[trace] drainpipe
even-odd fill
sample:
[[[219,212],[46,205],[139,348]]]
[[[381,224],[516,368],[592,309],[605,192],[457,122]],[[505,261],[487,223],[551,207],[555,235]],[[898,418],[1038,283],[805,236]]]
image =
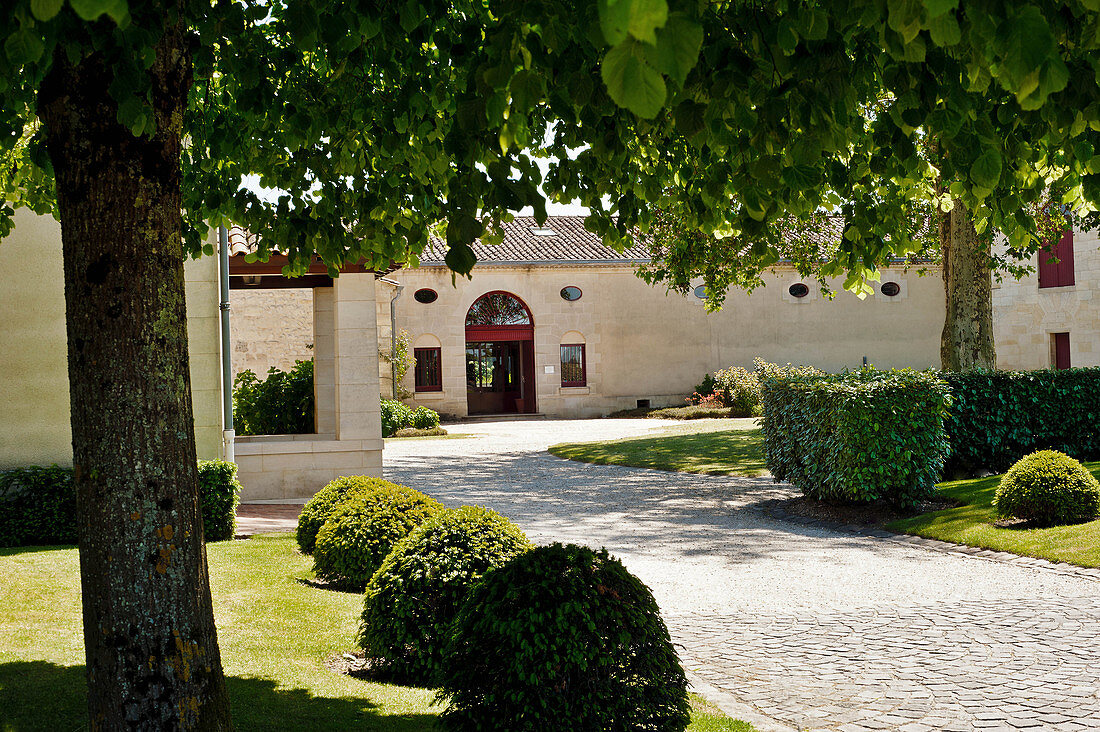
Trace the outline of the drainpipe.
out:
[[[223,418],[223,459],[229,462],[235,462],[235,453],[234,444],[235,438],[232,389],[233,379],[231,357],[230,328],[229,273],[229,256],[228,231],[225,226],[219,226],[219,261],[221,348]]]
[[[397,337],[398,339],[396,308],[396,303],[404,288],[404,285],[394,280],[387,278],[382,278],[380,280],[396,287],[395,293],[391,299],[390,304],[391,336],[391,398],[397,399],[398,390],[396,360],[397,354]]]

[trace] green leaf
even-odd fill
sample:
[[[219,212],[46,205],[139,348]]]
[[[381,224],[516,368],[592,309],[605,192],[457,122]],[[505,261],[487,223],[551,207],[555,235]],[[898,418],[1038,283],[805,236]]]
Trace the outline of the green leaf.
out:
[[[960,0],[924,0],[923,4],[927,15],[930,19],[935,18],[957,8]]]
[[[792,22],[788,17],[784,17],[780,22],[777,29],[777,35],[776,39],[778,44],[783,51],[788,54],[792,54],[797,48],[799,38]]]
[[[656,46],[656,29],[665,25],[668,17],[668,9],[667,0],[600,0],[598,7],[601,27],[605,39],[609,45],[617,46],[626,40],[628,35]]]
[[[920,0],[890,0],[889,4],[888,26],[902,36],[904,43],[908,44],[917,36],[921,28],[921,14],[923,9]]]
[[[47,21],[52,19],[60,12],[65,0],[31,0],[30,7],[32,13],[36,19],[43,21]]]
[[[978,157],[971,168],[970,176],[974,183],[982,188],[991,189],[995,188],[1000,178],[1003,165],[1002,157],[999,151],[994,149],[988,149]]]
[[[38,34],[26,27],[21,27],[19,31],[9,36],[4,45],[5,56],[17,67],[29,63],[37,62],[42,56],[44,52],[44,44]]]
[[[1058,58],[1054,40],[1048,24],[1039,9],[1033,6],[1027,6],[998,25],[994,48],[1000,62],[999,82],[1008,90],[1016,94],[1018,99],[1022,99],[1039,87],[1039,72],[1044,63]]]
[[[445,258],[445,262],[451,270],[459,274],[468,275],[476,263],[476,256],[472,248],[467,244],[459,242],[450,243]],[[448,226],[448,235],[450,232],[450,226]]]
[[[70,0],[70,4],[79,17],[86,21],[93,21],[106,14],[113,19],[116,23],[121,24],[123,19],[128,15],[128,3],[124,0]]]
[[[938,46],[943,47],[955,45],[959,43],[962,37],[959,25],[953,13],[948,12],[931,20],[929,29],[932,41]]]
[[[658,114],[666,99],[666,87],[663,79],[659,73],[641,59],[637,49],[638,43],[634,41],[627,41],[608,52],[601,65],[601,75],[613,101],[643,118],[653,118]]]
[[[701,25],[681,14],[674,14],[668,18],[666,25],[657,32],[657,42],[655,51],[646,54],[653,59],[653,65],[661,72],[676,80],[682,87],[688,74],[697,62],[703,39],[703,30]]]

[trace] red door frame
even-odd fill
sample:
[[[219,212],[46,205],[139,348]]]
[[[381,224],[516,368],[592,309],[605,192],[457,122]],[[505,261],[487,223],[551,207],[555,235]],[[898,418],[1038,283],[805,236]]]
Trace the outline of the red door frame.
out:
[[[513,293],[501,290],[493,290],[483,294],[474,300],[467,312],[466,317],[475,304],[489,295],[496,294],[506,295],[520,303],[526,312],[529,323],[520,325],[465,325],[465,342],[520,342],[521,364],[520,368],[521,396],[523,403],[522,413],[537,413],[537,397],[535,385],[535,371],[533,342],[534,319],[529,307],[523,300]]]

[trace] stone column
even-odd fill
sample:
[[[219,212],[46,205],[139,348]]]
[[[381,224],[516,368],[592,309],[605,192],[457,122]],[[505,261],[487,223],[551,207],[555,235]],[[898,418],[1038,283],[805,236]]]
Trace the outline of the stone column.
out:
[[[315,415],[315,430],[317,434],[330,437],[336,434],[335,348],[334,335],[334,288],[313,288],[313,332]]]
[[[334,280],[333,324],[334,328],[336,440],[358,440],[371,441],[363,448],[381,450],[380,397],[376,311],[375,278],[373,273],[345,273]]]

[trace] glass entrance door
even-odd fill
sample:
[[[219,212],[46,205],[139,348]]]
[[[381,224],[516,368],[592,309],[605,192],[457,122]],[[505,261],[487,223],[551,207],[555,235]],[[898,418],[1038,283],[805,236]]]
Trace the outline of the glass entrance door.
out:
[[[466,348],[466,369],[468,393],[468,409],[470,414],[489,414],[512,413],[524,411],[522,396],[522,356],[521,341],[505,342],[468,342]]]

